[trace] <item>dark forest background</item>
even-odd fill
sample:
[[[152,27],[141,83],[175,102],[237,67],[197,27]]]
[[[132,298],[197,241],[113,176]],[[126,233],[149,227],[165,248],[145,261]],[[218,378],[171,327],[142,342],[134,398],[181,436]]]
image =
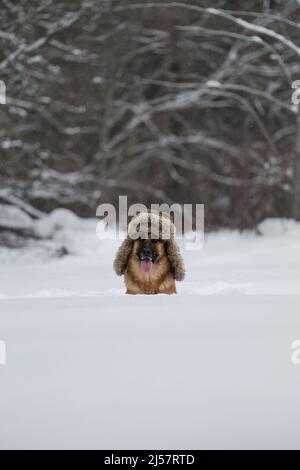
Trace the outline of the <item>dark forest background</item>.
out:
[[[119,195],[128,195],[130,203],[204,203],[206,207],[206,229],[220,227],[251,228],[267,217],[298,217],[300,212],[300,122],[297,105],[292,105],[293,81],[300,78],[300,1],[277,0],[160,2],[156,1],[108,0],[61,1],[55,0],[0,0],[0,77],[7,85],[7,104],[0,106],[0,203],[18,206],[35,218],[58,207],[69,208],[84,217],[94,216],[98,204],[105,202],[117,203]]]

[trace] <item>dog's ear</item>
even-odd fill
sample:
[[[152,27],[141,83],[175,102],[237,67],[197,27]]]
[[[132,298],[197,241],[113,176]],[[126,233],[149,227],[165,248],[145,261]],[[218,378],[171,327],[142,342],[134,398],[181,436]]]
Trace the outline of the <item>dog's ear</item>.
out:
[[[117,275],[123,275],[127,267],[129,257],[131,253],[132,249],[133,241],[128,236],[123,242],[119,248],[116,255],[113,266],[115,271]]]
[[[180,281],[184,280],[185,274],[185,269],[183,259],[179,251],[179,249],[177,245],[174,240],[170,240],[166,241],[166,249],[168,258],[170,262],[171,268],[171,270],[174,275],[175,280]]]

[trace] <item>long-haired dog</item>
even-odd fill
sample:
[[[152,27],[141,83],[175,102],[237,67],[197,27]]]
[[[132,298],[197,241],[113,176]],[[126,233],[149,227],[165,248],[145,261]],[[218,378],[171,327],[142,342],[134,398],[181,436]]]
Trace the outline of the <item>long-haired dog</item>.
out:
[[[178,247],[174,241],[175,231],[174,225],[168,217],[160,213],[141,213],[132,219],[128,227],[127,237],[123,242],[118,251],[114,263],[114,268],[117,275],[124,275],[127,294],[176,294],[176,288],[175,281],[183,281],[185,274],[185,268]]]

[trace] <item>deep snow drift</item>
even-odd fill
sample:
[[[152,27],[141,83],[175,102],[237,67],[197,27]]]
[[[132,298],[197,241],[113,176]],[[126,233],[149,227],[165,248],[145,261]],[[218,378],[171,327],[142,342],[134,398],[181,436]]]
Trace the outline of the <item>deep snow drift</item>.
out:
[[[112,261],[119,242],[96,240],[95,221],[60,225],[52,220],[40,225],[40,230],[55,230],[54,239],[23,250],[0,249],[0,339],[7,343],[7,366],[0,366],[0,448],[187,448],[300,448],[298,427],[300,380],[300,367],[291,363],[291,343],[300,337],[299,293],[300,283],[300,224],[290,221],[266,221],[259,228],[260,235],[225,231],[207,236],[205,248],[198,252],[183,251],[187,272],[186,281],[178,285],[179,296],[125,296],[123,281],[112,272]],[[47,261],[47,243],[50,251],[54,242],[74,254],[60,259]]]

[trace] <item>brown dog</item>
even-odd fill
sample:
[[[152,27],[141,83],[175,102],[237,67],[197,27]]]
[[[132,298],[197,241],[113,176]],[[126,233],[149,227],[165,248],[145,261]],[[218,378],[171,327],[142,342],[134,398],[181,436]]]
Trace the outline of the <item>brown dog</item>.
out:
[[[114,269],[118,275],[124,275],[125,282],[127,290],[126,294],[172,294],[176,293],[176,289],[175,280],[180,281],[184,279],[185,272],[183,262],[177,246],[174,240],[175,228],[171,221],[165,215],[153,213],[141,213],[130,222],[128,229],[128,234],[118,251],[116,257],[114,264]]]

